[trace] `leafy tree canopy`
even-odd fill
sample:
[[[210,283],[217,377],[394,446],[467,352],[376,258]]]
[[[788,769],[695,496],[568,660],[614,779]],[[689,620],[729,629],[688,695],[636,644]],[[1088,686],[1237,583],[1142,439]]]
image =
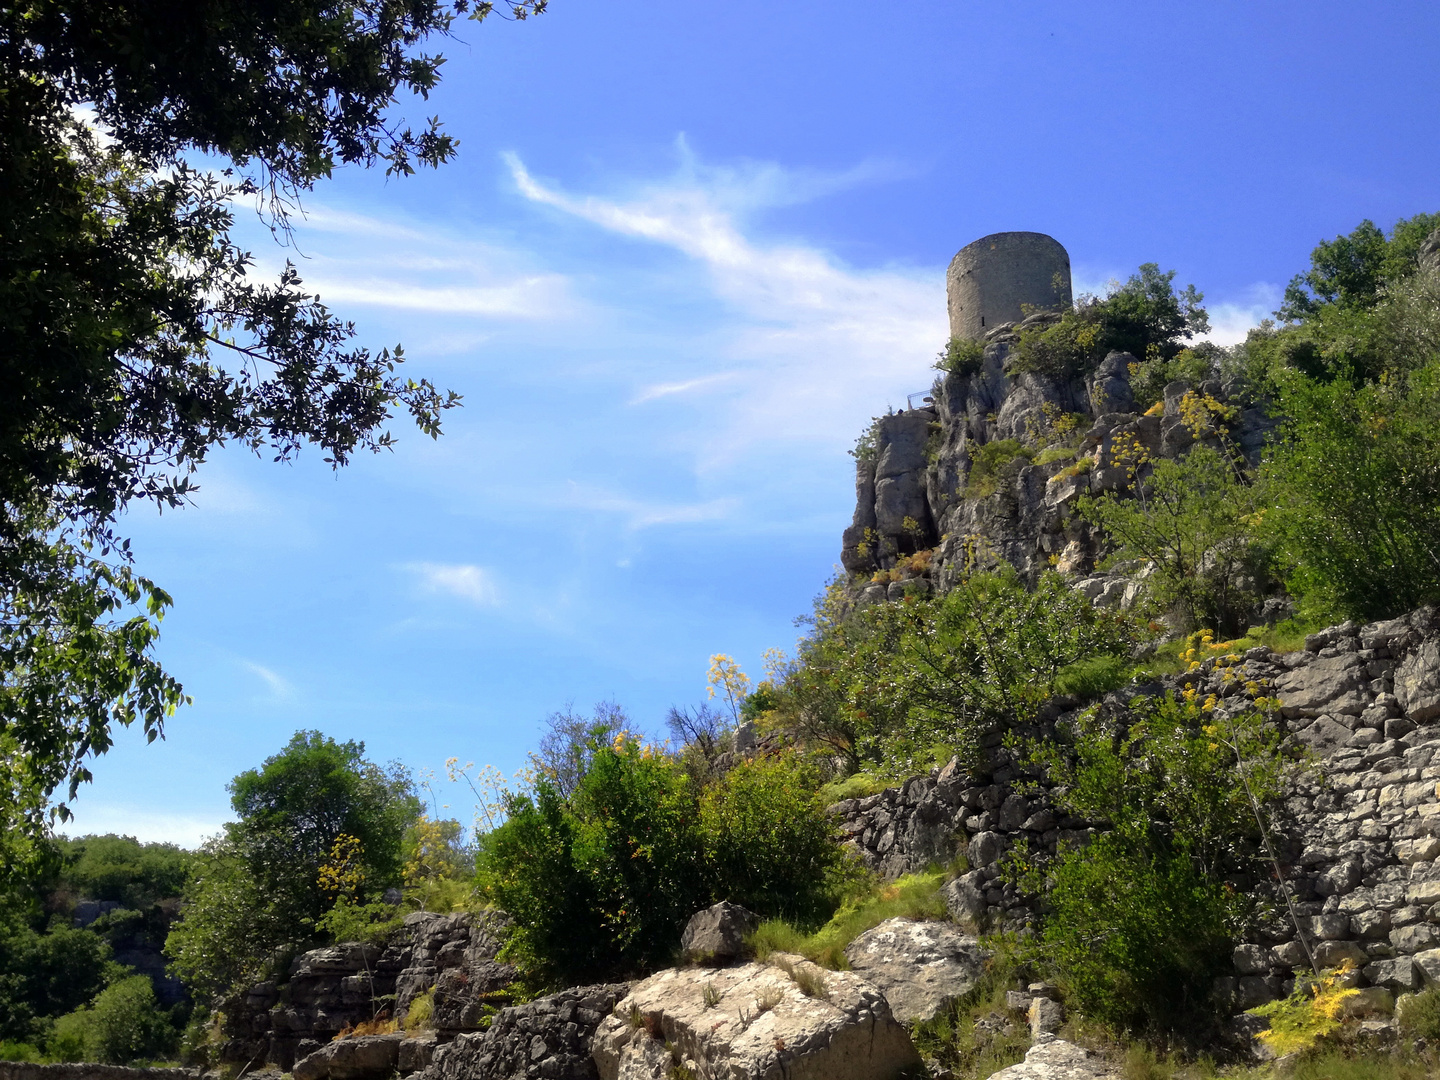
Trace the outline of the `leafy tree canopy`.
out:
[[[1281,308],[1276,313],[1282,320],[1300,322],[1315,316],[1327,307],[1362,309],[1374,307],[1380,300],[1386,285],[1409,275],[1415,269],[1425,241],[1440,225],[1440,214],[1421,214],[1397,222],[1388,236],[1367,218],[1350,233],[1318,244],[1311,254],[1311,270],[1292,279],[1285,292]]]
[[[389,447],[388,420],[399,410],[431,437],[456,396],[396,374],[403,353],[356,346],[354,330],[305,289],[292,265],[273,282],[256,281],[250,256],[229,238],[237,196],[263,195],[282,232],[293,198],[341,164],[375,165],[402,174],[452,158],[456,145],[434,119],[414,128],[393,114],[401,94],[426,95],[436,85],[442,60],[418,47],[464,14],[483,19],[493,6],[458,0],[368,0],[342,5],[296,0],[267,4],[28,0],[0,6],[0,396],[0,758],[6,790],[0,796],[0,876],[31,870],[49,798],[67,780],[70,799],[89,776],[85,758],[108,749],[112,725],[140,723],[152,740],[185,695],[151,655],[168,594],[132,570],[128,542],[115,531],[119,513],[138,499],[165,509],[186,501],[194,471],[213,447],[232,442],[285,461],[311,443],[337,468],[358,451]],[[185,162],[192,151],[218,156],[233,167],[203,172]],[[517,19],[543,10],[546,0],[519,0],[506,6]],[[88,108],[104,134],[80,119]]]
[[[182,919],[172,930],[165,948],[177,972],[196,993],[219,996],[254,975],[277,950],[300,948],[320,936],[316,927],[340,897],[352,902],[401,883],[404,866],[402,845],[408,828],[420,818],[421,806],[407,774],[397,766],[385,769],[364,757],[364,743],[335,741],[316,731],[298,732],[280,752],[233,778],[229,788],[239,821],[227,825],[225,835],[209,842],[194,858],[193,874],[185,890]]]

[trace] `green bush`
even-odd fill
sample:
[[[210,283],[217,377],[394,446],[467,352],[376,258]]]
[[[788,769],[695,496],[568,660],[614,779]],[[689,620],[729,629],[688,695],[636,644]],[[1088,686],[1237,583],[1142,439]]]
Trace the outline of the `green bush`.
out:
[[[1133,666],[1126,658],[1112,655],[1102,655],[1085,658],[1067,666],[1057,674],[1053,687],[1057,693],[1092,698],[1122,687],[1130,681]]]
[[[1287,418],[1283,438],[1266,461],[1263,474],[1271,490],[1273,509],[1264,521],[1279,550],[1288,587],[1315,616],[1388,617],[1440,598],[1440,564],[1435,543],[1440,527],[1440,365],[1440,359],[1362,386],[1342,378],[1325,381],[1291,373],[1281,381],[1280,409]]]
[[[1149,263],[1103,298],[1084,297],[1055,324],[1025,329],[1014,349],[1013,367],[1017,370],[1035,372],[1063,381],[1087,374],[1112,350],[1127,352],[1142,360],[1171,358],[1181,351],[1181,343],[1210,328],[1201,295],[1191,286],[1178,295],[1173,288],[1174,271],[1162,274],[1157,264]]]
[[[105,986],[119,969],[112,961],[112,949],[103,938],[88,931],[61,925],[43,934],[24,924],[0,926],[0,1038],[25,1042],[43,1039],[46,1020],[81,1007]]]
[[[23,1062],[39,1063],[44,1061],[44,1056],[36,1046],[29,1043],[10,1040],[0,1041],[0,1061]]]
[[[1025,720],[1050,696],[1061,671],[1082,658],[1129,652],[1137,626],[1120,612],[1096,608],[1055,573],[1045,573],[1031,590],[1009,566],[995,572],[975,574],[941,597],[856,608],[845,606],[843,589],[832,589],[818,602],[810,631],[776,689],[778,704],[770,721],[813,750],[844,758],[847,772],[869,771],[898,778],[943,762],[956,753],[968,760],[976,754],[980,738],[1004,721]]]
[[[1219,721],[1204,706],[1168,697],[1135,704],[1135,712],[1109,720],[1096,708],[1084,715],[1071,735],[1074,743],[1050,742],[1033,746],[1032,763],[1049,771],[1064,811],[1110,826],[1084,846],[1064,846],[1052,862],[1015,860],[1028,889],[1045,897],[1047,912],[1039,953],[1058,970],[1070,996],[1085,1015],[1130,1031],[1166,1035],[1204,1021],[1213,1014],[1212,979],[1228,971],[1234,937],[1248,912],[1246,895],[1225,885],[1226,877],[1259,873],[1257,834],[1251,796],[1262,805],[1279,797],[1278,739],[1261,714],[1251,712]]]
[[[1440,1039],[1440,990],[1432,987],[1414,995],[1405,995],[1397,1002],[1396,1019],[1401,1034],[1407,1038]]]
[[[1141,561],[1154,568],[1144,581],[1145,595],[1152,613],[1178,613],[1190,627],[1211,627],[1228,636],[1244,632],[1260,596],[1260,584],[1268,579],[1269,550],[1259,526],[1264,516],[1264,496],[1249,483],[1226,454],[1199,443],[1182,460],[1156,460],[1151,476],[1139,483],[1135,499],[1110,491],[1098,497],[1084,496],[1076,503],[1079,514],[1104,530],[1116,548],[1110,562]]]
[[[568,800],[542,779],[531,793],[510,799],[508,821],[482,842],[477,880],[483,893],[517,921],[506,952],[539,981],[591,981],[651,969],[671,960],[688,917],[721,898],[739,902],[760,914],[815,920],[832,911],[843,878],[832,826],[816,794],[816,776],[787,757],[739,764],[701,792],[677,760],[633,739],[592,744],[589,766]]]
[[[1017,458],[1031,459],[1033,451],[1014,439],[992,441],[981,445],[971,443],[970,470],[967,483],[966,496],[972,498],[994,494],[1002,469]]]
[[[938,370],[957,376],[970,376],[976,374],[982,369],[984,360],[984,346],[980,341],[951,337],[947,343],[946,348],[939,353],[934,367]]]
[[[141,1060],[150,1060],[173,1052],[178,1042],[178,1034],[166,1014],[157,1007],[150,980],[146,976],[134,975],[115,982],[100,993],[90,1005],[61,1017],[56,1021],[47,1049],[51,1057],[64,1061],[87,1061],[121,1065]]]

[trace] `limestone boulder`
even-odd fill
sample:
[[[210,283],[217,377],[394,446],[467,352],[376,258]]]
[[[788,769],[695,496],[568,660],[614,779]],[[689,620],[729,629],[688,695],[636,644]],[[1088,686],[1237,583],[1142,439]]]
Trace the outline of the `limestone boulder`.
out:
[[[387,1080],[397,1070],[402,1034],[387,1034],[344,1038],[331,1042],[294,1063],[292,1074],[295,1080]]]
[[[1111,1069],[1103,1059],[1081,1047],[1063,1040],[1051,1038],[1035,1043],[1027,1053],[1024,1061],[992,1074],[989,1080],[1118,1080],[1119,1074]]]
[[[989,954],[976,940],[951,923],[893,918],[860,935],[844,951],[852,971],[879,989],[884,995],[895,1018],[903,1023],[932,1019],[950,1000],[968,993],[977,983]]]
[[[1364,663],[1354,652],[1320,659],[1288,672],[1277,679],[1275,685],[1282,703],[1282,713],[1287,717],[1319,717],[1322,713],[1359,715],[1371,701],[1361,690],[1370,680]]]
[[[1408,718],[1415,723],[1427,723],[1440,717],[1440,642],[1432,640],[1425,643],[1397,668],[1394,679],[1395,695]]]
[[[601,1024],[591,1044],[601,1080],[665,1080],[685,1069],[696,1076],[746,1080],[895,1080],[921,1068],[920,1057],[880,991],[854,973],[828,971],[793,955],[775,954],[767,964],[750,963],[724,968],[666,969],[636,985]]]
[[[724,961],[739,958],[745,950],[745,936],[755,930],[760,920],[756,914],[737,904],[722,901],[693,915],[687,924],[681,940],[682,951],[686,957],[703,961]]]

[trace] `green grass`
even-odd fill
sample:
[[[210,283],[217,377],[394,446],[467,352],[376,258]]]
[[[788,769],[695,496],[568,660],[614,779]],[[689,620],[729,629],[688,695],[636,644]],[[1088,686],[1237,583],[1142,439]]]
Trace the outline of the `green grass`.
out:
[[[1115,656],[1103,655],[1087,658],[1072,664],[1061,670],[1056,679],[1054,687],[1057,693],[1077,695],[1084,698],[1093,698],[1131,683],[1135,666],[1127,659]]]
[[[1034,460],[1034,465],[1043,466],[1057,461],[1072,460],[1076,457],[1077,452],[1075,448],[1063,446],[1052,446],[1042,451]]]
[[[846,902],[825,925],[809,934],[782,920],[768,920],[760,925],[750,940],[758,959],[763,960],[775,952],[797,953],[822,966],[837,971],[848,967],[843,950],[859,935],[891,918],[943,919],[949,916],[939,889],[948,875],[944,869],[924,873],[903,876],[893,883],[881,885],[865,895]]]
[[[889,787],[896,786],[894,779],[877,774],[863,772],[828,783],[819,789],[818,795],[822,805],[828,806],[844,800],[860,798],[879,793]]]
[[[912,1040],[923,1057],[936,1059],[958,1077],[981,1079],[1023,1059],[1031,1041],[1024,1018],[1011,1013],[1005,1006],[1005,991],[1022,987],[1025,981],[1013,941],[1002,936],[985,940],[993,952],[981,977],[969,993],[953,1001],[932,1020],[915,1024],[912,1029]]]

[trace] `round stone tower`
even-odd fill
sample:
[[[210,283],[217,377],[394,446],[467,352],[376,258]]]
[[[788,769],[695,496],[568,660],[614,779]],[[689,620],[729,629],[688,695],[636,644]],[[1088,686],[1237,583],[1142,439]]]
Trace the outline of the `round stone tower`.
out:
[[[947,296],[951,337],[979,340],[990,327],[1023,319],[1022,305],[1051,310],[1068,309],[1072,303],[1070,259],[1064,247],[1048,235],[1034,232],[1003,232],[987,236],[960,249],[947,270]]]

